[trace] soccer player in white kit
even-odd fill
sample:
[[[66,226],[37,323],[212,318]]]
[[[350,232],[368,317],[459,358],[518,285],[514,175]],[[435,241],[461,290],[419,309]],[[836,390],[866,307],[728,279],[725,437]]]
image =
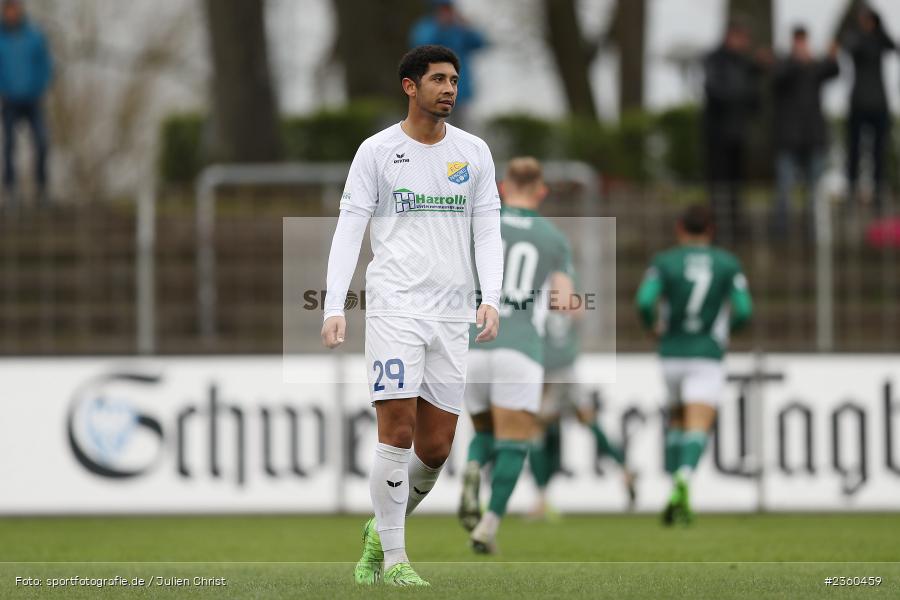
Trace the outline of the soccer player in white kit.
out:
[[[370,475],[370,490],[375,516],[364,525],[364,554],[354,569],[357,583],[420,586],[429,585],[412,569],[405,551],[404,520],[432,488],[450,451],[465,389],[469,323],[477,322],[480,342],[495,339],[499,325],[498,311],[503,268],[499,198],[491,153],[483,140],[445,123],[456,101],[459,61],[452,51],[442,46],[421,46],[404,55],[399,67],[400,84],[408,98],[408,118],[363,141],[354,158],[340,205],[341,211],[330,252],[322,340],[331,349],[343,342],[345,331],[344,304],[367,224],[374,256],[367,269],[365,353],[371,399],[376,410],[378,442]],[[480,285],[480,295],[476,290],[472,254]]]

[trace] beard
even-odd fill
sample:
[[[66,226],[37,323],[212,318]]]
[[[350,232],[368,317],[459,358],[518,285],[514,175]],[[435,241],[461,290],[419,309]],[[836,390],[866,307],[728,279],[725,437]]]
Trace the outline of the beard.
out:
[[[446,107],[446,106],[433,103],[428,106],[425,106],[420,103],[419,108],[425,112],[438,119],[444,119],[450,116],[452,110],[452,106]]]

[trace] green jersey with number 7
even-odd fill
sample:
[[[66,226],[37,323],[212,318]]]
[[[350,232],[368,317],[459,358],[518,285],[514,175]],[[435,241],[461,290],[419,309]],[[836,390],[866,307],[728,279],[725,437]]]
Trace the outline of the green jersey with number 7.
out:
[[[651,328],[659,321],[661,328],[659,354],[663,357],[722,359],[726,348],[730,332],[742,325],[749,319],[752,306],[746,278],[736,257],[723,249],[701,244],[689,244],[676,247],[656,255],[646,273],[638,293],[637,302],[640,315],[646,325]],[[655,309],[658,301],[660,308],[658,317]]]

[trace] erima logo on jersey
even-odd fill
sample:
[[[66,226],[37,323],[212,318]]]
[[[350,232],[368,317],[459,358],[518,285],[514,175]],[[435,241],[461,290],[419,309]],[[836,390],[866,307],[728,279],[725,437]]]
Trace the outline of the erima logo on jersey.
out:
[[[469,180],[468,163],[464,162],[448,162],[448,178],[452,183],[461,184]]]
[[[418,194],[408,189],[403,188],[394,190],[393,195],[396,213],[409,212],[441,212],[460,213],[464,212],[468,197],[464,195],[442,196],[429,196],[422,194]]]
[[[409,163],[410,159],[409,158],[405,158],[405,153],[399,153],[394,155],[397,157],[393,161],[394,164],[403,163]]]

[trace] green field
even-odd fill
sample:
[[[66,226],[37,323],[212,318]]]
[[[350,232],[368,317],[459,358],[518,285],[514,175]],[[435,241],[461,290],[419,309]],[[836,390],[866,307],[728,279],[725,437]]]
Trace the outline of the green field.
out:
[[[352,582],[352,565],[359,556],[362,516],[0,518],[0,598],[384,598],[404,597],[481,599],[486,598],[711,598],[899,598],[900,589],[900,514],[868,514],[860,515],[703,515],[692,528],[663,529],[651,516],[567,516],[557,523],[534,523],[512,516],[504,523],[500,539],[502,555],[485,559],[469,553],[465,534],[451,517],[412,517],[407,530],[408,551],[421,574],[433,583],[429,590],[358,589]],[[144,587],[49,587],[49,578],[116,577],[144,579]],[[153,578],[225,578],[226,586],[162,586]],[[882,577],[880,586],[830,587],[824,584],[825,577],[870,577]],[[42,587],[16,585],[16,577],[40,577]]]

